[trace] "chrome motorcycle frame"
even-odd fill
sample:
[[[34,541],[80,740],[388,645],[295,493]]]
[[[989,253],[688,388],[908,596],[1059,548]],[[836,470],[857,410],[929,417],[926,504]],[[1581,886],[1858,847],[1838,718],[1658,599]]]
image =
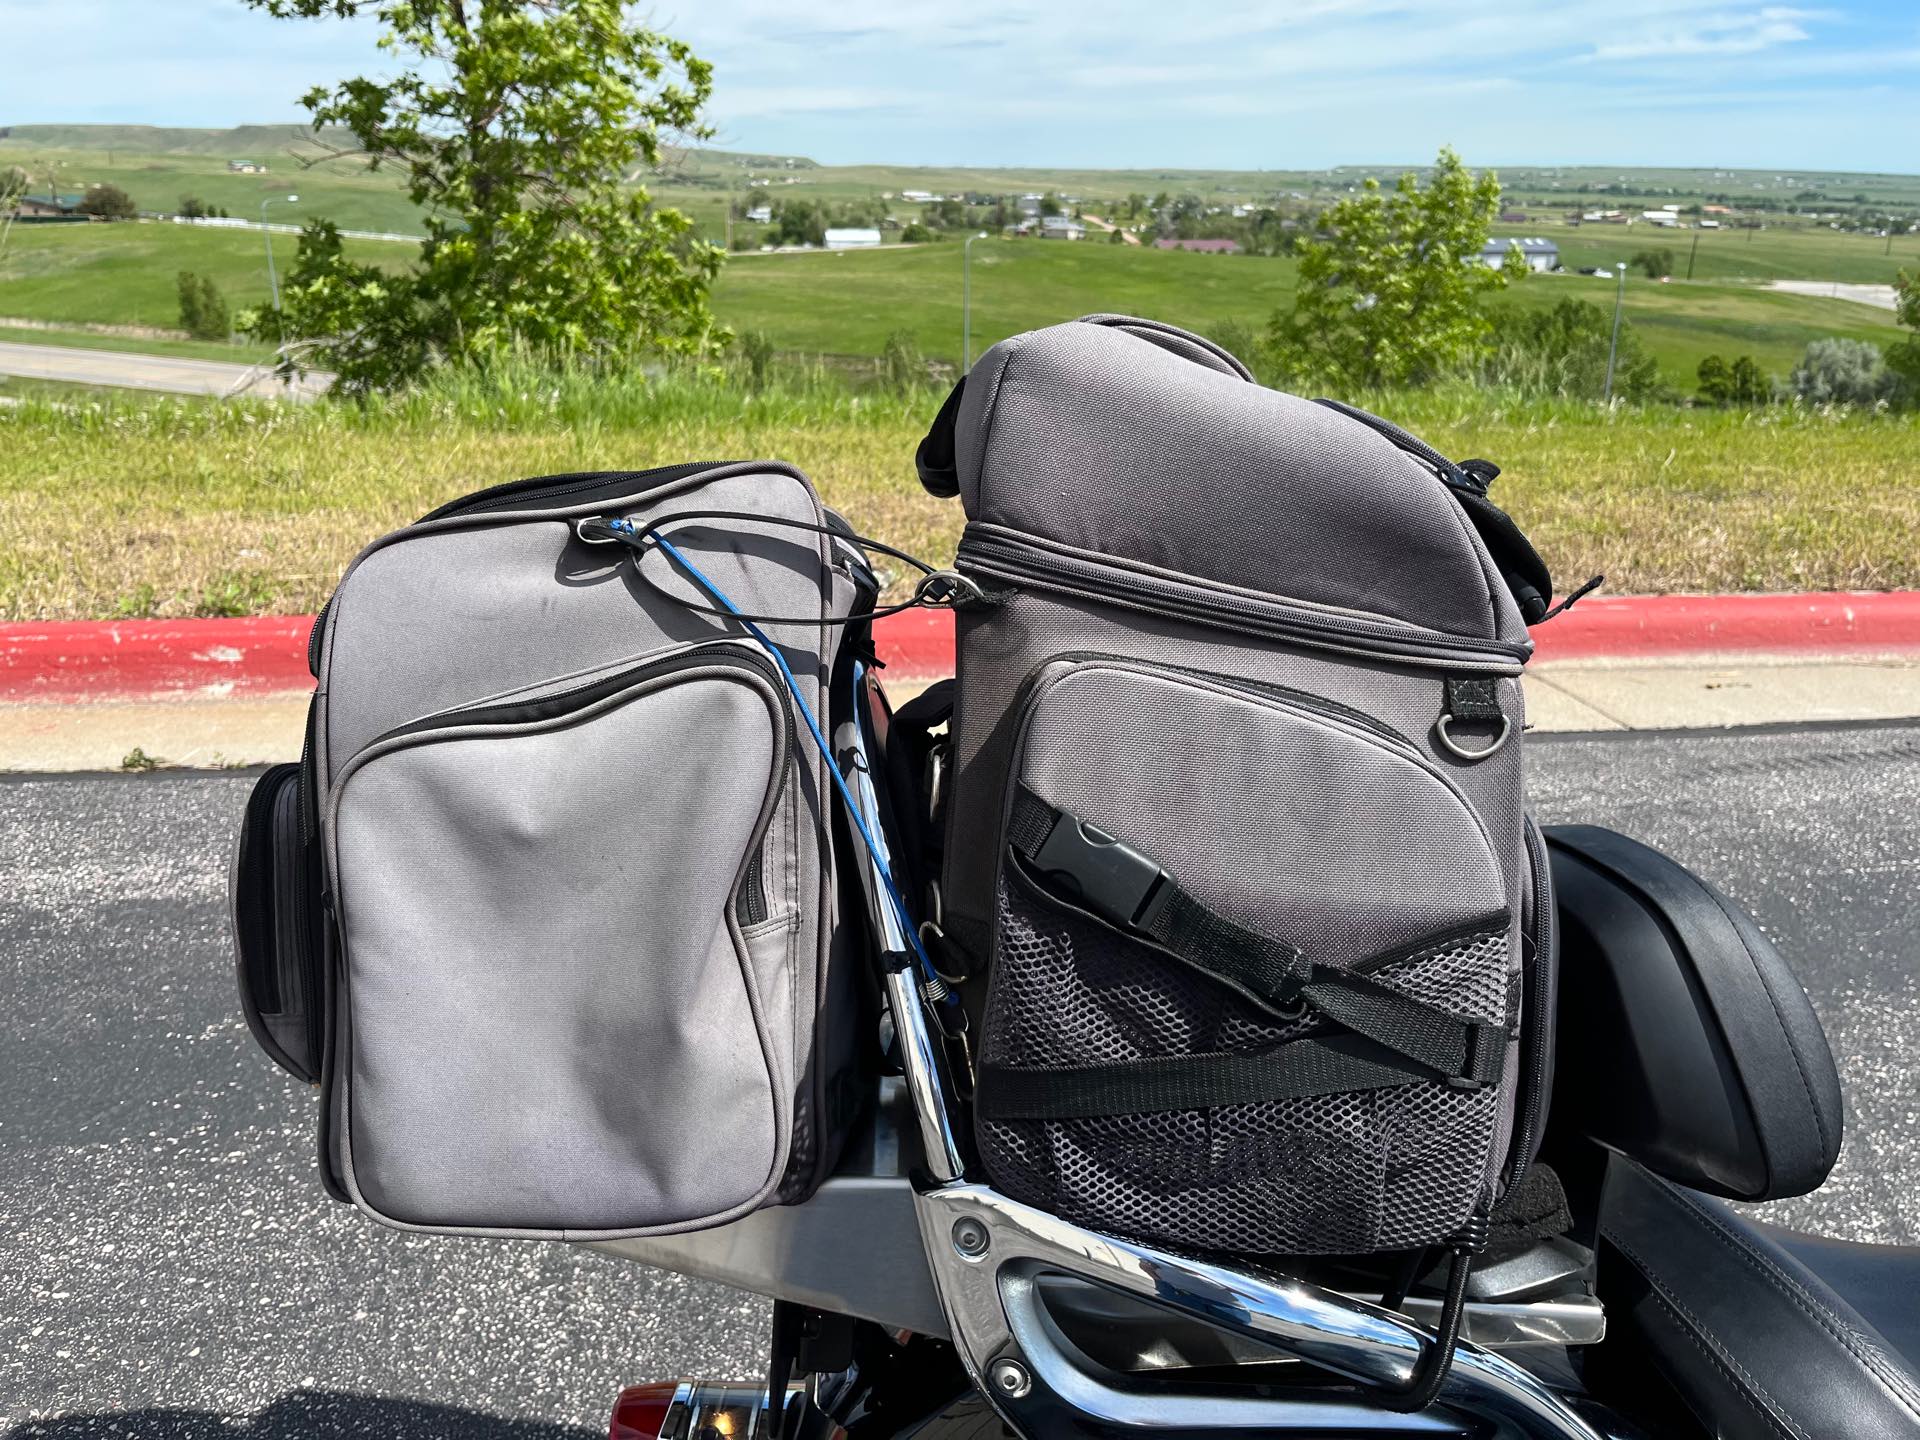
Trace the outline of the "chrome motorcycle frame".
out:
[[[1604,1333],[1599,1304],[1586,1296],[1535,1304],[1468,1304],[1464,1334],[1444,1388],[1430,1408],[1412,1415],[1391,1409],[1384,1392],[1407,1385],[1430,1334],[1407,1315],[1282,1274],[1093,1232],[999,1194],[971,1171],[942,1035],[928,1008],[936,989],[922,972],[883,874],[889,830],[871,769],[862,680],[860,720],[837,727],[833,750],[848,792],[881,853],[858,857],[902,1076],[883,1081],[873,1125],[854,1154],[806,1204],[763,1209],[723,1226],[682,1235],[599,1243],[620,1256],[874,1323],[886,1333],[949,1340],[971,1381],[1015,1435],[1145,1437],[1218,1433],[1247,1437],[1441,1435],[1527,1440],[1619,1440],[1618,1421],[1594,1422],[1492,1345],[1591,1343]]]
[[[969,1177],[940,1038],[931,1022],[913,951],[880,869],[887,859],[862,852],[860,861],[905,1083],[924,1157],[912,1194],[926,1255],[951,1338],[971,1379],[1015,1433],[1031,1436],[1233,1433],[1266,1436],[1400,1434],[1499,1436],[1528,1440],[1602,1440],[1602,1434],[1531,1373],[1464,1339],[1438,1400],[1425,1411],[1406,1415],[1381,1403],[1379,1389],[1404,1389],[1430,1336],[1402,1315],[1290,1277],[1177,1253],[1088,1230],[1010,1199]],[[1049,1277],[1066,1277],[1213,1327],[1368,1388],[1291,1386],[1253,1395],[1218,1386],[1185,1386],[1108,1371],[1079,1348],[1047,1310],[1044,1287]],[[867,758],[864,716],[835,736],[850,791],[870,834],[885,844],[886,827]]]

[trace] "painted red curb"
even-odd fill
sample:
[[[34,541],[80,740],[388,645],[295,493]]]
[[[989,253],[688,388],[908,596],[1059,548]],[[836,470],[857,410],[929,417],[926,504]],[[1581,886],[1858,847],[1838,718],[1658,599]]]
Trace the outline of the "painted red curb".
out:
[[[312,616],[204,620],[0,623],[0,702],[210,698],[295,694],[312,689],[305,653]],[[1833,593],[1590,597],[1534,632],[1537,661],[1666,659],[1685,655],[1920,656],[1920,592]],[[918,681],[952,673],[953,621],[947,611],[909,611],[876,623],[876,647],[890,681]]]
[[[1591,596],[1533,631],[1536,663],[1586,659],[1662,659],[1688,655],[1760,654],[1860,656],[1873,655],[1905,656],[1920,653],[1920,591],[1774,594],[1677,595],[1638,597]]]

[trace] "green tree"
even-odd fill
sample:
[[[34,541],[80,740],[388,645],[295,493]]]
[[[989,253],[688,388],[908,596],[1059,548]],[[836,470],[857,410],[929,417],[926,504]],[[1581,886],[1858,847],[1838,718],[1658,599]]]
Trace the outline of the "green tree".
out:
[[[1299,242],[1299,278],[1292,311],[1275,314],[1269,328],[1271,359],[1286,376],[1352,389],[1427,382],[1476,360],[1486,349],[1490,329],[1481,297],[1505,284],[1501,272],[1468,261],[1484,248],[1499,205],[1499,182],[1490,170],[1475,178],[1451,149],[1443,149],[1424,189],[1412,172],[1402,175],[1390,193],[1370,178],[1360,194],[1341,199],[1322,216],[1327,238]]]
[[[181,270],[177,276],[177,289],[182,327],[195,339],[226,340],[232,331],[228,305],[209,276]]]
[[[621,0],[245,0],[275,17],[372,17],[384,24],[383,49],[400,63],[395,78],[358,77],[303,97],[318,134],[344,129],[372,167],[399,170],[428,232],[412,265],[396,272],[346,258],[333,227],[308,225],[280,313],[264,309],[241,317],[250,334],[319,340],[315,362],[338,372],[338,389],[350,396],[405,383],[436,363],[481,363],[515,346],[568,357],[627,352],[703,353],[727,337],[714,323],[707,298],[723,252],[695,237],[690,219],[626,180],[658,164],[663,135],[705,136],[699,114],[710,92],[711,68],[680,41],[628,23]]]
[[[137,209],[133,200],[124,190],[117,186],[103,183],[90,186],[77,207],[81,212],[99,218],[110,220],[131,219],[137,215]]]
[[[1731,401],[1733,394],[1733,385],[1731,368],[1723,357],[1717,354],[1708,354],[1699,364],[1696,371],[1700,397],[1714,404],[1725,404]]]
[[[209,216],[213,213],[204,201],[194,196],[182,196],[178,203],[177,213],[184,218],[200,218]]]
[[[824,246],[829,216],[824,206],[812,200],[796,199],[783,201],[775,207],[767,239],[775,245]]]
[[[965,227],[967,223],[966,207],[959,199],[947,198],[925,205],[922,212],[924,222],[933,228],[955,230]]]
[[[1117,223],[1108,233],[1108,241],[1112,244],[1126,244],[1126,232]]]
[[[1843,404],[1870,406],[1893,401],[1902,387],[1900,376],[1888,367],[1881,349],[1870,342],[1837,338],[1810,341],[1787,383],[1795,397],[1812,404]]]
[[[901,232],[900,241],[910,244],[931,242],[935,238],[934,232],[923,223],[917,220],[908,223]]]
[[[1915,333],[1888,348],[1885,356],[1887,365],[1903,380],[1908,397],[1920,398],[1920,274],[1910,274],[1903,269],[1898,274],[1896,281],[1896,319],[1900,325]]]
[[[1772,381],[1751,355],[1742,355],[1735,360],[1730,368],[1733,403],[1752,406],[1766,403],[1772,399]]]
[[[1039,213],[1044,217],[1051,217],[1058,216],[1064,213],[1062,203],[1058,195],[1052,192],[1046,192],[1039,202]]]
[[[1631,257],[1630,264],[1641,271],[1647,278],[1657,280],[1669,276],[1673,273],[1675,258],[1673,250],[1664,248],[1643,250]]]
[[[1527,278],[1532,272],[1524,251],[1518,242],[1509,243],[1500,268],[1504,277],[1509,284]]]
[[[1608,308],[1565,297],[1544,311],[1503,307],[1496,318],[1497,347],[1484,372],[1487,381],[1539,394],[1598,400],[1604,396],[1608,358],[1612,347],[1612,316]],[[1630,402],[1657,399],[1666,391],[1656,362],[1629,323],[1622,323],[1615,357],[1613,395]]]

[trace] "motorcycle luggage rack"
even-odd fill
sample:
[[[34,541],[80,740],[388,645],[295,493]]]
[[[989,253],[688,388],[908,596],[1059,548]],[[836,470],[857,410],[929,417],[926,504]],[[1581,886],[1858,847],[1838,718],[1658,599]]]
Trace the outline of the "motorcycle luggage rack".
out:
[[[1431,1408],[1407,1415],[1382,1404],[1382,1393],[1406,1386],[1431,1335],[1405,1316],[1296,1278],[1100,1234],[1010,1199],[970,1177],[955,1123],[942,1048],[915,983],[911,947],[871,855],[859,857],[921,1163],[909,1186],[921,1244],[912,1247],[885,1192],[910,1182],[879,1177],[834,1179],[805,1206],[764,1211],[703,1235],[608,1243],[602,1247],[637,1260],[763,1289],[766,1263],[796,1258],[801,1230],[813,1231],[815,1262],[787,1297],[950,1338],[970,1376],[1014,1433],[1031,1436],[1171,1435],[1226,1431],[1247,1436],[1409,1434],[1512,1437],[1516,1440],[1606,1440],[1606,1436],[1531,1372],[1463,1337],[1444,1386]],[[1247,1387],[1170,1383],[1156,1375],[1114,1372],[1077,1346],[1048,1306],[1049,1289],[1074,1282],[1163,1312],[1169,1326],[1198,1325],[1329,1374],[1332,1383]],[[849,723],[834,735],[844,776],[871,834],[884,837],[882,811],[866,761],[866,734]],[[1597,1305],[1542,1315],[1515,1337],[1573,1344],[1599,1338]],[[862,1269],[885,1276],[878,1294],[848,1297],[845,1218],[858,1213]],[[915,1286],[924,1263],[945,1324],[929,1326],[925,1295]]]

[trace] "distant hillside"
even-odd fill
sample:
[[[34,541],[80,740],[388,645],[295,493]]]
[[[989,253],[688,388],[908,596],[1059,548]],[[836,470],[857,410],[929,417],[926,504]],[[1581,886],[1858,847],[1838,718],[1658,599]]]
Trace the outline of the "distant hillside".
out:
[[[215,155],[230,158],[283,154],[293,142],[311,138],[311,129],[302,123],[243,125],[225,129],[126,125],[32,125],[0,126],[0,140],[31,147],[73,150],[125,150],[145,153]]]

